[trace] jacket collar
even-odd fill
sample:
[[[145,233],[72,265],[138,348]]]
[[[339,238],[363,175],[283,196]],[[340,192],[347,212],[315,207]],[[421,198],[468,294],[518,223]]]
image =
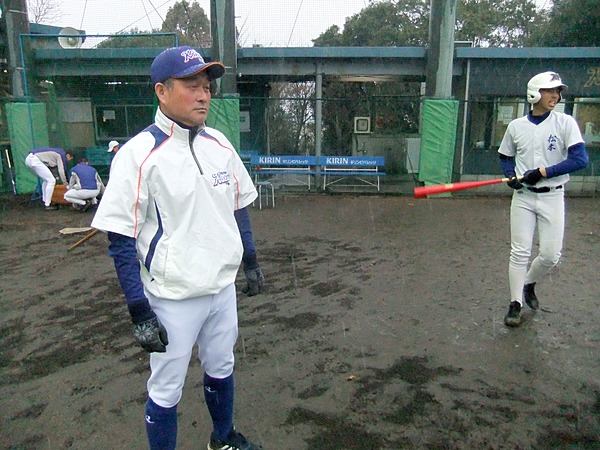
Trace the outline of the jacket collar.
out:
[[[158,127],[164,132],[168,135],[172,135],[174,137],[178,139],[183,139],[187,141],[189,140],[189,135],[192,131],[190,128],[175,121],[170,118],[163,113],[159,107],[156,112],[155,118],[155,122]],[[206,128],[205,123],[195,129],[196,133],[197,134]]]

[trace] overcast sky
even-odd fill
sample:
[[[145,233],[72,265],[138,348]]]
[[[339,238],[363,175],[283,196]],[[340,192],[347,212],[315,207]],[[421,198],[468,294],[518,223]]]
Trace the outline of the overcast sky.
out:
[[[240,42],[245,48],[257,44],[270,47],[283,47],[312,46],[311,41],[333,24],[343,27],[346,18],[355,14],[368,5],[369,0],[235,0],[236,25],[241,34]],[[86,30],[86,34],[109,34],[136,28],[145,31],[160,27],[167,12],[178,0],[57,0],[61,5],[63,17],[58,23],[47,24]],[[206,13],[210,20],[210,0],[196,0]]]

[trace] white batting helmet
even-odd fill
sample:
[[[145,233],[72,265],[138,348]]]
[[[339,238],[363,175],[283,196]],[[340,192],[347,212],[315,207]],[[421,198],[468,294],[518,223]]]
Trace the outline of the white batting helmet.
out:
[[[544,72],[536,75],[530,79],[527,85],[527,101],[532,104],[536,103],[541,99],[540,89],[550,89],[559,87],[561,91],[567,89],[567,85],[563,84],[561,79],[558,73],[549,71],[550,72]]]

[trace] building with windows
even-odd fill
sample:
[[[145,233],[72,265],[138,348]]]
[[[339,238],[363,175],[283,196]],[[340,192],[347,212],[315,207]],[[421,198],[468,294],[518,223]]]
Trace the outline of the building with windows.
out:
[[[292,150],[273,142],[273,119],[268,113],[274,100],[299,101],[303,99],[273,98],[273,85],[283,83],[304,83],[312,86],[307,97],[312,114],[305,124],[315,149],[301,150],[318,156],[332,154],[361,154],[385,156],[387,173],[401,175],[418,173],[420,114],[425,82],[426,49],[413,47],[323,47],[277,48],[254,47],[237,49],[237,94],[229,96],[239,104],[239,144],[241,149],[255,150],[263,154],[290,154]],[[16,135],[44,141],[51,145],[82,149],[105,147],[113,138],[123,143],[151,122],[156,104],[148,73],[151,61],[168,43],[149,40],[151,47],[100,46],[96,36],[77,35],[73,46],[60,44],[60,29],[21,35],[23,95],[5,97],[2,110],[7,132],[4,141],[12,147]],[[533,75],[546,70],[557,71],[569,86],[559,107],[575,117],[585,138],[592,162],[580,176],[597,176],[600,163],[600,48],[482,48],[456,45],[453,66],[452,95],[459,105],[454,156],[454,181],[472,176],[497,176],[500,172],[496,151],[508,123],[529,110],[525,99],[526,83]],[[332,103],[327,90],[336,82],[364,87],[364,97],[356,107],[346,109],[347,116],[340,124],[342,138],[336,142],[315,138],[316,134],[331,131],[331,109],[321,108]],[[392,82],[399,90],[392,94],[384,88]],[[340,106],[351,99],[336,98]],[[204,59],[211,60],[211,52],[207,48]]]

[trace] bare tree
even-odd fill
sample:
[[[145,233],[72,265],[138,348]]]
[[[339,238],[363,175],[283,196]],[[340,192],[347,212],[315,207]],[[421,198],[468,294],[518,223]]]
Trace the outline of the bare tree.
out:
[[[28,13],[30,22],[38,24],[42,23],[49,24],[54,24],[62,19],[64,15],[60,7],[60,0],[27,0]]]
[[[270,128],[269,135],[271,142],[271,146],[275,149],[273,154],[309,155],[314,148],[314,98],[315,88],[314,83],[305,82],[303,83],[272,83],[269,104],[269,124]]]

